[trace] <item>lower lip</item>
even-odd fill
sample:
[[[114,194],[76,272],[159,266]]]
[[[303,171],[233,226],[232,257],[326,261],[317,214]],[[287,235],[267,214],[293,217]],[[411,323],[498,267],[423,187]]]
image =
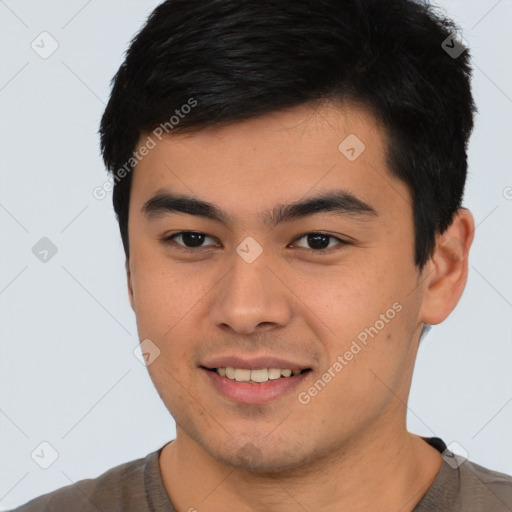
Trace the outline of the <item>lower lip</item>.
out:
[[[232,380],[221,376],[216,372],[201,368],[215,388],[225,397],[238,403],[253,405],[258,405],[267,403],[290,392],[300,384],[312,371],[308,371],[291,377],[270,380],[264,383],[254,384]]]

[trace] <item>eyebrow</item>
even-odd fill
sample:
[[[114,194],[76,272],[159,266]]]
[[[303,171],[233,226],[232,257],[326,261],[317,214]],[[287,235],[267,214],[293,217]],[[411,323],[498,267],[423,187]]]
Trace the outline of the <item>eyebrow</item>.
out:
[[[364,221],[369,221],[378,215],[377,211],[369,204],[346,190],[337,189],[325,192],[310,198],[286,204],[278,204],[269,211],[261,213],[260,217],[264,225],[271,228],[283,223],[321,213],[332,213],[338,216],[355,218]],[[229,225],[233,223],[233,219],[228,213],[212,203],[201,200],[188,195],[176,194],[161,189],[155,195],[145,202],[141,209],[142,215],[149,219],[158,218],[171,213],[180,213],[207,218],[224,224]]]

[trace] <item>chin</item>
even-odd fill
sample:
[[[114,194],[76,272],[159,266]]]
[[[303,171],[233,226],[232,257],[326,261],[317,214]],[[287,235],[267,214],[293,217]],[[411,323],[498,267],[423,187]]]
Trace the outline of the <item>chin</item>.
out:
[[[262,476],[267,475],[273,475],[298,469],[308,464],[309,457],[301,455],[296,442],[294,447],[287,447],[285,443],[281,440],[274,440],[271,442],[264,440],[260,442],[247,440],[249,441],[239,441],[236,446],[231,442],[214,446],[203,446],[203,449],[209,453],[212,458],[225,465],[236,469],[258,474]]]

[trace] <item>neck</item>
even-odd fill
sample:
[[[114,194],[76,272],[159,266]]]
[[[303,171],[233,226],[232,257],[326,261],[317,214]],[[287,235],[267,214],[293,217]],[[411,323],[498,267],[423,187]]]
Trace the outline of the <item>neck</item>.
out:
[[[334,447],[328,457],[321,458],[285,473],[264,474],[224,465],[215,459],[178,427],[176,440],[166,446],[160,456],[160,466],[165,487],[175,507],[179,510],[193,511],[224,512],[228,502],[231,508],[243,512],[290,512],[300,510],[321,510],[325,512],[336,512],[341,511],[360,512],[377,508],[381,511],[393,511],[410,512],[432,484],[442,464],[440,453],[416,435],[407,432],[404,421],[404,428],[398,429],[395,425],[385,432],[380,424],[342,446]]]

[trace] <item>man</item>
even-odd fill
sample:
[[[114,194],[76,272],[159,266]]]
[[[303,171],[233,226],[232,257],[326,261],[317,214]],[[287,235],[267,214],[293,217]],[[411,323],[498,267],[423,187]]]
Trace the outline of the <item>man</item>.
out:
[[[115,183],[113,200],[125,252],[129,296],[151,379],[177,425],[176,439],[144,458],[120,465],[93,479],[85,480],[32,500],[18,511],[281,511],[512,511],[512,478],[454,455],[440,438],[422,438],[406,431],[407,402],[419,340],[427,326],[441,323],[456,306],[466,285],[469,253],[475,227],[472,214],[461,205],[467,169],[466,150],[475,111],[470,85],[469,53],[456,38],[456,26],[421,3],[408,0],[170,0],[157,7],[133,42],[116,77],[100,129],[103,157]]]

